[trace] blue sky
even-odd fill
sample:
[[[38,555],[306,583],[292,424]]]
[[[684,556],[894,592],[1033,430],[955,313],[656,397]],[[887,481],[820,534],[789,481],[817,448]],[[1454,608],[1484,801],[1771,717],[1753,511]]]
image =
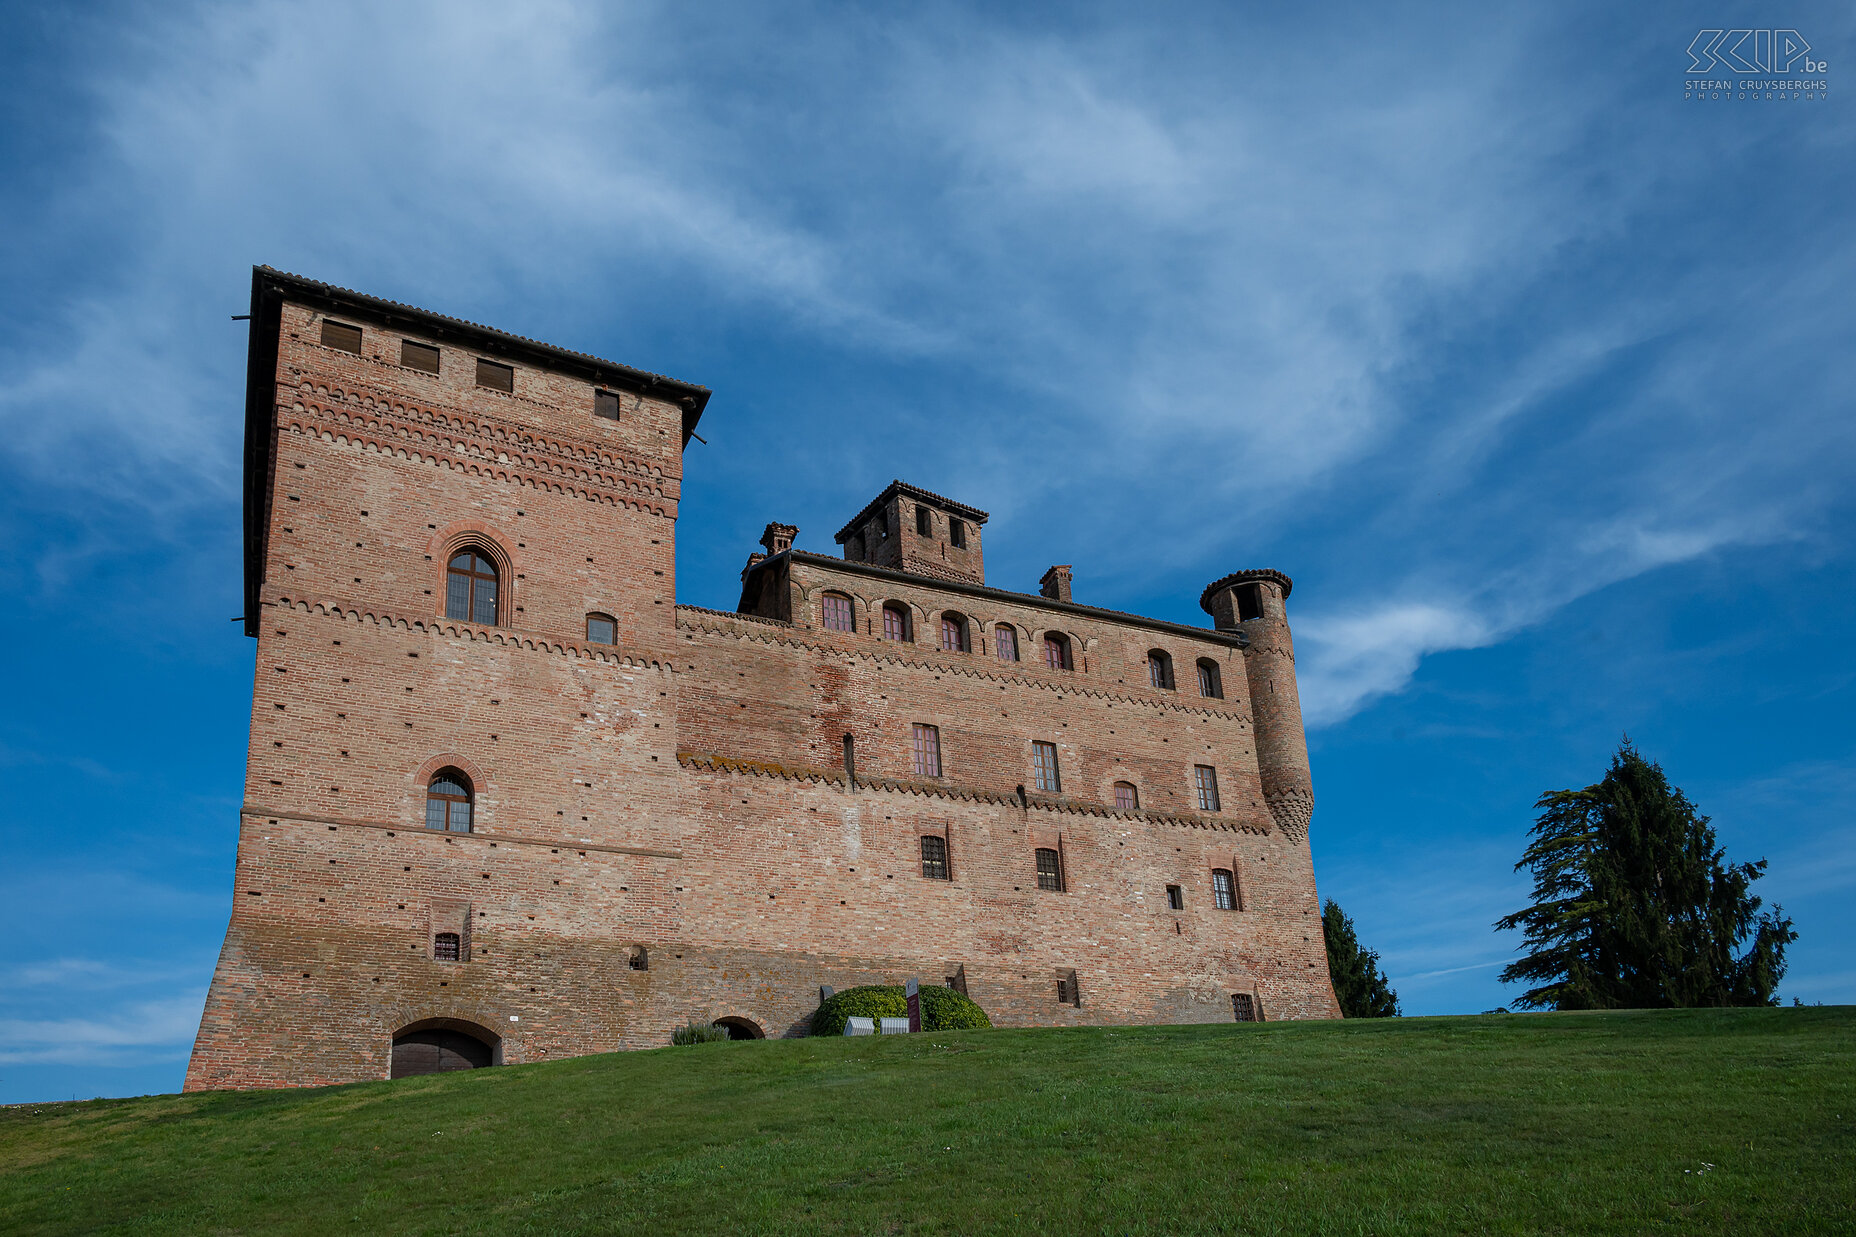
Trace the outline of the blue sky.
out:
[[[1856,623],[1851,623],[1855,368],[1848,6],[1725,4],[1711,24],[1796,28],[1830,66],[1827,100],[1683,100],[1692,6],[1329,7],[1323,17],[1273,6],[375,5],[319,3],[11,10],[0,124],[0,591],[9,703],[1,712],[0,1101],[177,1089],[227,915],[254,646],[239,633],[239,446],[249,266],[260,262],[708,384],[716,393],[688,463],[678,545],[681,600],[732,608],[737,569],[767,519],[794,521],[811,550],[894,475],[987,509],[991,582],[1032,591],[1048,563],[1074,562],[1078,600],[1196,623],[1201,586],[1240,566],[1287,570],[1318,795],[1313,838],[1322,893],[1343,903],[1413,1013],[1482,1011],[1510,998],[1495,977],[1516,941],[1489,928],[1527,893],[1513,866],[1541,791],[1593,782],[1626,732],[1712,815],[1731,856],[1772,861],[1758,891],[1797,920],[1786,998],[1855,1000]]]

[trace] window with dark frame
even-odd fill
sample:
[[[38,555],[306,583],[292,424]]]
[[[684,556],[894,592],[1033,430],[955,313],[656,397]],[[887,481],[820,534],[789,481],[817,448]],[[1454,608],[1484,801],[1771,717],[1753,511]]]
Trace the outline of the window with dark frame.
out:
[[[967,652],[969,648],[966,620],[961,616],[953,614],[944,614],[941,621],[941,647],[944,651]]]
[[[967,545],[965,524],[961,519],[949,517],[949,538],[952,545],[958,548],[963,548]]]
[[[938,738],[938,726],[917,723],[912,725],[912,751],[915,776],[928,777],[941,777],[941,757]]]
[[[1162,650],[1151,650],[1148,655],[1148,665],[1151,686],[1158,689],[1169,690],[1174,686],[1171,657]]]
[[[945,880],[950,879],[949,875],[947,841],[942,835],[923,834],[920,839],[922,867],[923,876],[930,879]]]
[[[1057,999],[1059,1003],[1080,1008],[1080,994],[1077,973],[1072,969],[1064,969],[1057,972],[1056,981]]]
[[[1214,812],[1221,810],[1215,770],[1212,766],[1194,765],[1195,789],[1199,811]]]
[[[1239,621],[1246,621],[1262,617],[1263,612],[1262,603],[1261,586],[1254,582],[1239,585],[1236,591]]]
[[[932,535],[932,515],[930,509],[918,504],[915,509],[916,513],[916,527],[919,536],[928,537]]]
[[[459,770],[447,768],[436,774],[429,784],[426,805],[426,827],[432,830],[465,833],[472,832],[473,790],[470,781]]]
[[[486,625],[497,624],[499,583],[497,569],[485,555],[472,547],[455,553],[448,563],[446,589],[446,616],[452,619]]]
[[[359,327],[325,319],[321,325],[320,341],[323,346],[361,355],[362,333]]]
[[[1034,786],[1038,791],[1053,794],[1061,792],[1057,748],[1053,742],[1033,741],[1034,767]]]
[[[432,950],[433,959],[439,961],[460,961],[461,938],[459,933],[449,932],[441,932],[434,935]]]
[[[475,380],[477,386],[505,393],[513,393],[513,367],[481,358],[477,358]]]
[[[1234,911],[1239,909],[1234,876],[1230,870],[1220,868],[1213,870],[1212,875],[1215,908],[1219,910]]]
[[[1052,848],[1036,848],[1034,854],[1038,889],[1043,891],[1063,892],[1063,886],[1060,859],[1057,849]]]
[[[1049,668],[1061,670],[1071,670],[1072,664],[1069,642],[1066,637],[1054,634],[1047,634],[1044,639],[1044,650],[1046,663]]]
[[[909,640],[909,617],[907,609],[898,603],[887,603],[883,609],[883,635],[886,640],[905,642]]]
[[[822,615],[823,626],[827,629],[844,632],[855,632],[855,625],[850,597],[828,593],[823,596]]]
[[[401,358],[400,362],[403,367],[430,374],[438,374],[440,370],[440,350],[436,347],[410,340],[403,340],[401,347]]]
[[[1180,911],[1184,909],[1183,891],[1180,885],[1167,885],[1166,890],[1167,900],[1169,909],[1173,911]]]
[[[1004,661],[1015,662],[1019,660],[1018,645],[1015,628],[1005,624],[999,624],[995,630],[995,648],[998,659]]]
[[[621,419],[621,407],[619,394],[612,391],[596,389],[594,393],[594,413],[596,417],[617,421]]]
[[[1197,673],[1200,696],[1208,698],[1223,698],[1220,670],[1216,664],[1208,659],[1202,659],[1197,662]]]
[[[628,961],[629,969],[636,971],[649,971],[649,963],[647,950],[642,946],[633,947]]]
[[[588,642],[607,645],[616,645],[616,622],[611,616],[595,613],[586,615],[586,637]]]
[[[1233,993],[1232,998],[1232,1004],[1235,1021],[1244,1023],[1261,1021],[1255,999],[1251,993]]]
[[[1119,781],[1113,785],[1115,807],[1120,810],[1137,810],[1139,806],[1138,790],[1131,782]]]

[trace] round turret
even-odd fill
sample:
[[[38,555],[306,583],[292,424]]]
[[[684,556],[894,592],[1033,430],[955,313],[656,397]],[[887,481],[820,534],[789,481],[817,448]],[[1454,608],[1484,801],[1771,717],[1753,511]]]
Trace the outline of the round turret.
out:
[[[1244,633],[1251,639],[1243,651],[1253,713],[1258,764],[1263,793],[1277,824],[1291,837],[1305,839],[1313,805],[1312,783],[1295,673],[1293,644],[1284,603],[1292,588],[1290,577],[1270,569],[1239,571],[1206,586],[1200,603],[1220,630]]]

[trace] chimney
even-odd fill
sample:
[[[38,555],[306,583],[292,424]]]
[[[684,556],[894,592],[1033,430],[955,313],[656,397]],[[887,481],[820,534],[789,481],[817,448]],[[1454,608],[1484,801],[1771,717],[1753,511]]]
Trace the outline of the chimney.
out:
[[[1040,592],[1045,597],[1067,603],[1071,602],[1072,565],[1053,565],[1044,574],[1040,582]]]
[[[781,554],[790,549],[799,531],[796,526],[771,521],[763,532],[760,542],[767,550],[769,556]]]

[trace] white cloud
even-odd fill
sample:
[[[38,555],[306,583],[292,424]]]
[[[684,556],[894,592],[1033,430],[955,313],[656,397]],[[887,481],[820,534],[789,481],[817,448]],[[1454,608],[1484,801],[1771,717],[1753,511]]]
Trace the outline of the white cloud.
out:
[[[0,1064],[95,1064],[118,1065],[166,1060],[184,1056],[198,1029],[203,998],[198,993],[133,1003],[104,1018],[0,1019]]]

